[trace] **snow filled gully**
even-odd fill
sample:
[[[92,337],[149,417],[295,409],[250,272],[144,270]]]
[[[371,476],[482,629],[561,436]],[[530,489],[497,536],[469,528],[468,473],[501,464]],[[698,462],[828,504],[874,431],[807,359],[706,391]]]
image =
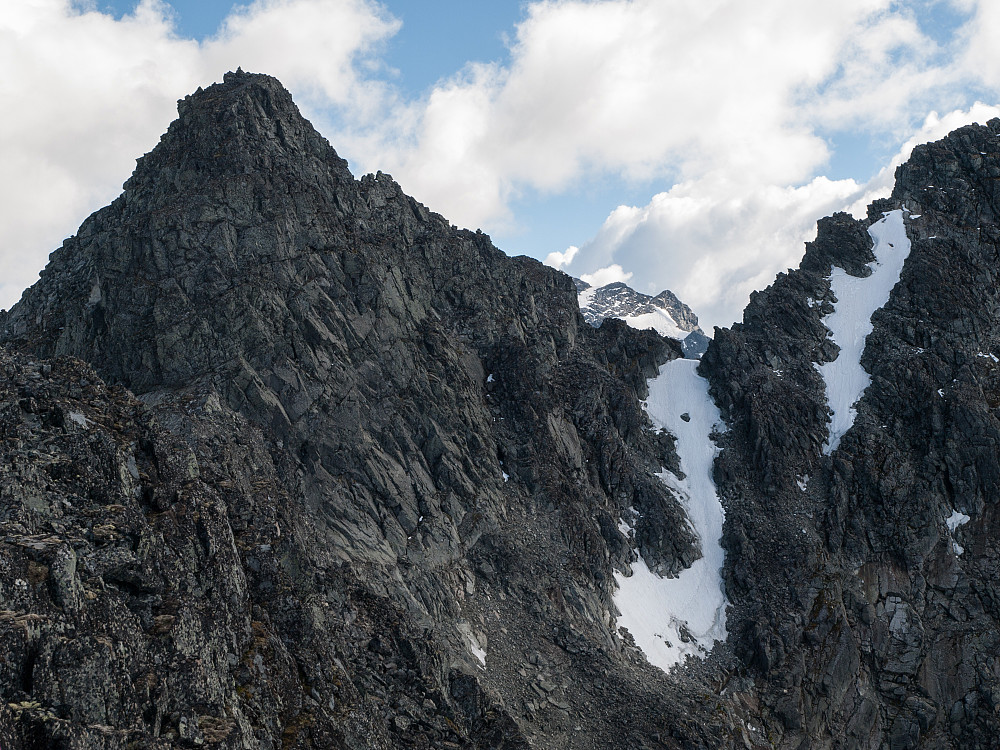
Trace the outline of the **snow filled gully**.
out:
[[[697,373],[698,360],[676,359],[661,367],[659,375],[650,380],[646,410],[657,429],[664,428],[677,437],[676,448],[685,477],[682,481],[669,471],[660,472],[659,478],[679,496],[695,532],[700,539],[703,555],[675,578],[661,578],[650,570],[640,555],[632,567],[630,577],[615,572],[617,587],[613,600],[621,614],[616,625],[627,629],[650,663],[666,671],[689,656],[702,656],[712,648],[716,640],[726,640],[726,600],[722,585],[722,569],[724,557],[721,541],[724,513],[711,475],[717,448],[710,438],[712,431],[724,429],[719,411],[708,394],[708,382]],[[624,521],[621,529],[631,538],[633,529]]]
[[[903,209],[885,212],[882,219],[867,229],[873,240],[876,260],[867,265],[873,272],[866,278],[853,277],[841,268],[833,268],[830,277],[831,289],[837,300],[833,312],[822,318],[840,352],[835,360],[817,366],[825,384],[828,403],[832,414],[829,434],[822,450],[827,456],[837,449],[843,436],[852,427],[856,414],[856,404],[872,379],[860,364],[867,337],[873,330],[871,316],[887,303],[892,290],[899,280],[903,265],[910,251],[910,242],[905,232]]]

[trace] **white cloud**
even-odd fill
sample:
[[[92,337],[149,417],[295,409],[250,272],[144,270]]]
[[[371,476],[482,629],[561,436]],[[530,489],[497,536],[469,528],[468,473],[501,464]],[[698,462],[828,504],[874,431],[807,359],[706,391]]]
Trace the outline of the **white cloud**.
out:
[[[580,279],[594,287],[598,287],[617,282],[628,282],[633,275],[631,272],[625,272],[621,266],[617,264],[613,264],[606,267],[601,268],[591,273],[581,275]]]
[[[555,251],[548,254],[544,261],[545,264],[558,269],[570,264],[579,251],[579,247],[573,246],[569,246],[566,251],[562,252]]]
[[[882,96],[906,82],[906,92],[927,80],[906,68],[897,76],[890,68],[899,58],[917,61],[931,43],[909,15],[891,11],[891,0],[846,0],[806,3],[796,0],[677,0],[607,0],[598,3],[563,0],[533,3],[518,28],[508,67],[476,65],[434,88],[422,110],[409,107],[395,120],[407,122],[402,131],[395,125],[380,138],[346,139],[351,155],[367,169],[385,168],[418,198],[462,224],[495,228],[509,223],[508,203],[523,187],[558,193],[580,180],[611,176],[634,180],[694,179],[718,168],[746,174],[748,184],[798,184],[810,180],[829,157],[828,143],[816,133],[821,118],[850,119],[849,100],[857,97],[865,71],[877,73],[868,84],[887,79]],[[811,119],[802,116],[811,107]]]
[[[714,325],[727,325],[739,318],[750,292],[771,282],[776,271],[797,265],[803,250],[803,243],[813,236],[816,219],[843,207],[860,189],[853,180],[832,181],[821,176],[800,187],[766,186],[748,195],[743,184],[732,181],[726,173],[716,172],[701,179],[683,182],[656,196],[644,208],[621,207],[612,214],[594,239],[580,248],[580,265],[642,270],[643,283],[635,288],[653,295],[667,287],[697,312],[706,331]]]
[[[978,103],[965,110],[956,110],[940,116],[932,111],[883,168],[864,187],[851,180],[832,181],[820,176],[801,187],[764,186],[749,195],[744,186],[729,180],[725,174],[715,174],[674,186],[670,191],[657,195],[643,208],[621,206],[612,213],[595,237],[574,254],[578,266],[605,266],[614,262],[617,269],[642,269],[643,284],[639,290],[654,294],[668,287],[699,314],[703,328],[739,321],[751,291],[767,286],[778,272],[798,265],[806,242],[814,238],[816,219],[844,209],[861,219],[871,201],[892,192],[895,168],[907,160],[914,146],[942,138],[956,128],[1000,116],[1000,107]]]
[[[358,75],[356,61],[370,52],[399,25],[378,6],[366,0],[272,0],[257,2],[228,19],[218,37],[201,44],[176,36],[169,7],[155,0],[143,0],[132,13],[119,20],[92,10],[82,10],[69,0],[6,0],[0,13],[0,98],[4,103],[4,115],[0,120],[0,159],[4,178],[0,183],[0,231],[5,239],[0,254],[0,307],[9,307],[35,278],[49,252],[75,231],[84,215],[113,200],[134,167],[134,159],[153,147],[176,114],[176,100],[241,65],[246,69],[266,71],[301,87],[308,101],[341,104],[364,111],[374,111],[385,94],[380,85]]]

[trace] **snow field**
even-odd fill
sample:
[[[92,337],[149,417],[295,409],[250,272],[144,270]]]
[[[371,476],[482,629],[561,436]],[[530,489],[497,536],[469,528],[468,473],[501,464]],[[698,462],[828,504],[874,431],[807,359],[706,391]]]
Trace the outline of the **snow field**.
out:
[[[634,316],[630,316],[621,318],[627,325],[638,330],[653,329],[660,335],[677,340],[682,340],[689,334],[679,327],[671,315],[666,310],[656,310],[656,311]]]
[[[666,470],[657,476],[679,494],[691,524],[701,543],[703,555],[676,578],[662,578],[651,572],[641,556],[631,567],[632,576],[615,573],[617,586],[613,601],[621,614],[616,626],[626,627],[650,663],[666,671],[689,655],[697,657],[708,652],[717,640],[726,639],[726,597],[723,591],[721,571],[724,561],[721,539],[724,514],[712,477],[712,468],[717,449],[709,436],[715,427],[722,428],[721,415],[708,393],[708,383],[696,373],[698,361],[677,358],[663,366],[658,376],[649,381],[649,397],[646,403],[647,412],[657,429],[664,428],[677,437],[676,447],[685,479],[681,480]],[[631,534],[632,526],[624,520],[619,527]],[[681,420],[681,415],[687,415],[691,421]]]
[[[834,311],[822,319],[840,350],[836,360],[817,366],[825,382],[827,398],[832,414],[828,439],[823,447],[824,454],[829,455],[838,448],[842,437],[852,427],[856,414],[855,406],[870,382],[870,376],[860,364],[867,337],[873,329],[870,317],[886,304],[893,288],[899,280],[903,264],[910,251],[910,242],[906,235],[902,209],[885,213],[868,231],[873,240],[876,260],[868,265],[873,272],[866,278],[853,277],[841,268],[833,268],[830,276],[831,288],[837,300]]]

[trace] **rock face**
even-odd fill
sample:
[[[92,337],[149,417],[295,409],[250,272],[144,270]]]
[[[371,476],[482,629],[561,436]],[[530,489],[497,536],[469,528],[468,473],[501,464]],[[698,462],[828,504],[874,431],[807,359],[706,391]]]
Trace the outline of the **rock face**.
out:
[[[4,352],[4,534],[0,556],[10,573],[0,594],[6,619],[0,642],[6,671],[0,725],[9,746],[119,747],[219,743],[227,747],[605,747],[612,737],[633,748],[655,744],[654,736],[712,737],[723,729],[689,723],[695,694],[645,663],[614,627],[613,576],[634,554],[618,526],[627,508],[640,512],[635,538],[643,555],[664,572],[677,572],[700,554],[679,503],[653,473],[678,463],[669,434],[654,432],[639,403],[658,364],[680,355],[678,345],[612,320],[596,330],[580,318],[572,279],[527,258],[507,258],[483,234],[457,230],[410,198],[385,174],[356,179],[273,78],[239,72],[179,103],[179,116],[153,151],[141,159],[118,200],[95,214],[54,254],[40,280],[0,322]]]
[[[579,313],[573,280],[530,259],[506,257],[483,234],[456,230],[381,174],[356,180],[274,79],[239,72],[179,103],[179,118],[137,168],[120,198],[88,219],[0,324],[0,744],[5,747],[448,748],[991,748],[1000,736],[1000,569],[996,494],[1000,481],[999,120],[918,149],[898,173],[896,190],[861,222],[840,213],[823,221],[800,266],[751,299],[741,324],[717,332],[699,367],[726,421],[714,478],[727,515],[723,534],[729,641],[668,675],[648,665],[627,632],[617,632],[611,590],[635,553],[619,528],[627,517],[644,562],[661,573],[677,573],[701,554],[677,498],[653,475],[664,467],[681,472],[671,435],[654,431],[640,404],[659,365],[682,354],[679,344],[610,319],[594,329]],[[904,208],[912,249],[888,303],[875,314],[862,362],[872,379],[837,450],[824,454],[829,418],[820,364],[840,355],[822,320],[833,308],[831,268],[864,277],[874,257],[867,227],[885,211]]]
[[[867,222],[839,214],[823,221],[800,266],[751,299],[742,324],[717,332],[701,366],[730,425],[715,471],[727,510],[727,589],[734,604],[729,638],[739,657],[756,673],[762,720],[775,747],[995,748],[1000,731],[1000,633],[997,489],[1000,476],[1000,294],[997,282],[1000,203],[1000,119],[986,125],[962,128],[940,142],[916,148],[909,162],[898,169],[892,197],[871,206]],[[872,381],[857,406],[856,422],[830,457],[822,453],[828,423],[823,382],[815,366],[839,355],[821,320],[833,308],[828,276],[833,265],[855,276],[867,276],[872,244],[864,229],[886,211],[902,209],[912,249],[887,304],[872,316],[874,326],[861,360]]]

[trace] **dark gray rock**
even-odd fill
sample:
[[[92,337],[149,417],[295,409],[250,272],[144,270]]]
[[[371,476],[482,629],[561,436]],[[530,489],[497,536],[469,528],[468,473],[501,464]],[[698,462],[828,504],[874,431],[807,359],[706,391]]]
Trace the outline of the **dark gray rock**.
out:
[[[991,701],[997,678],[993,667],[1000,634],[997,587],[995,490],[1000,473],[997,351],[1000,310],[997,281],[998,197],[994,178],[1000,175],[1000,120],[962,129],[938,143],[920,146],[899,170],[892,198],[874,203],[865,222],[840,214],[823,221],[800,266],[752,298],[741,324],[717,333],[701,365],[730,424],[716,472],[726,507],[727,588],[734,603],[729,629],[737,653],[764,678],[756,684],[765,724],[781,747],[995,747],[1000,721]],[[820,321],[832,302],[826,277],[832,264],[863,277],[873,256],[865,228],[885,211],[905,207],[912,250],[887,306],[875,313],[862,363],[873,379],[859,403],[856,422],[831,457],[821,454],[827,420],[823,384],[814,367],[838,354]],[[973,518],[952,535],[944,523],[954,509]]]
[[[691,359],[700,359],[707,350],[711,339],[698,330],[690,332],[681,342],[682,350],[684,357]]]
[[[14,676],[0,684],[6,702],[29,705],[0,715],[15,747],[70,742],[76,747],[218,743],[231,747],[605,747],[612,741],[639,748],[668,725],[687,738],[712,738],[720,728],[687,720],[695,694],[633,657],[613,628],[613,570],[624,569],[633,553],[616,526],[627,508],[639,510],[642,553],[661,571],[674,574],[699,554],[678,502],[653,473],[678,462],[670,435],[655,433],[639,404],[658,365],[681,354],[677,344],[613,321],[595,330],[579,316],[572,279],[527,258],[507,258],[484,234],[456,230],[381,174],[356,179],[273,78],[237,73],[179,103],[179,118],[136,169],[118,200],[92,216],[51,258],[42,278],[0,322],[3,345],[52,362],[52,393],[30,389],[35,365],[11,352],[1,386],[31,391],[8,409],[3,436],[31,432],[5,448],[7,461],[25,451],[1,504],[10,521],[59,545],[39,554],[52,584],[36,590],[0,592],[0,604],[16,617],[49,617],[46,634],[21,637],[16,627],[1,645]],[[46,474],[50,439],[86,456],[53,486]],[[559,691],[540,701],[530,685],[539,677],[558,678]],[[64,373],[64,354],[86,360],[97,372]],[[86,401],[93,390],[116,394],[114,404]],[[8,548],[12,567],[29,564],[17,546]],[[532,652],[547,666],[520,674]],[[94,738],[97,724],[121,741]],[[483,669],[471,640],[488,654]]]

